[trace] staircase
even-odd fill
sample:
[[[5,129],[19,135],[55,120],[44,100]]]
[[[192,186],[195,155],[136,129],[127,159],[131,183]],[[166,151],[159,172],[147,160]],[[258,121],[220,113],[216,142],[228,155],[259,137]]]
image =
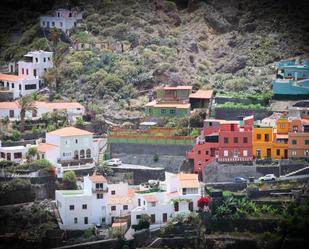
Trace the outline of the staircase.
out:
[[[293,176],[304,175],[309,174],[309,166],[302,168],[298,170],[291,172],[283,176],[286,177]]]

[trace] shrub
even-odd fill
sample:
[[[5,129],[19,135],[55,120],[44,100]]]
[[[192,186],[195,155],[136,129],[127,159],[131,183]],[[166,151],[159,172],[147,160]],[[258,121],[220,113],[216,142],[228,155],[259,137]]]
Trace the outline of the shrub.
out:
[[[18,141],[20,139],[21,135],[19,131],[14,130],[12,134],[12,140],[14,141]]]
[[[142,214],[137,225],[132,225],[132,228],[136,230],[148,229],[150,225],[150,219],[149,215],[145,214]]]
[[[63,182],[65,185],[66,189],[77,189],[77,180],[76,175],[74,171],[66,171],[65,173],[64,171],[63,178]]]

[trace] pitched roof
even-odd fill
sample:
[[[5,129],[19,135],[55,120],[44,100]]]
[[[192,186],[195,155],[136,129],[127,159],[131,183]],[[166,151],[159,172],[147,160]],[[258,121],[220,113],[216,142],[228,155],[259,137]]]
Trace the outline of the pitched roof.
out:
[[[178,173],[177,176],[180,182],[181,187],[184,188],[196,188],[200,187],[200,184],[198,179],[198,175],[196,174]]]
[[[33,104],[38,108],[55,109],[63,109],[80,108],[84,108],[80,103],[76,102],[43,102],[37,101]]]
[[[66,127],[64,128],[58,129],[54,131],[47,133],[49,134],[58,136],[62,137],[77,136],[90,135],[94,134],[85,130],[80,129],[73,127]]]
[[[46,143],[42,143],[38,144],[37,148],[38,152],[44,153],[48,151],[56,148],[57,146],[52,144]]]
[[[189,98],[206,99],[211,99],[213,95],[213,90],[198,90],[198,91],[189,95]]]
[[[139,190],[131,188],[130,188],[128,190],[128,195],[129,197],[133,197],[135,192]]]
[[[19,105],[17,101],[13,102],[0,102],[0,109],[18,109],[19,107]]]
[[[128,204],[132,202],[132,198],[127,196],[108,196],[107,200],[107,204],[110,205],[115,205],[119,204],[123,205],[124,204]]]
[[[24,78],[16,75],[4,74],[0,73],[0,80],[11,81],[13,81],[24,80]]]
[[[152,203],[154,202],[158,202],[157,198],[153,195],[145,195],[144,198],[147,202]]]
[[[100,175],[91,175],[93,176],[89,176],[90,181],[92,181],[94,183],[103,182],[107,182],[106,178],[104,176]]]

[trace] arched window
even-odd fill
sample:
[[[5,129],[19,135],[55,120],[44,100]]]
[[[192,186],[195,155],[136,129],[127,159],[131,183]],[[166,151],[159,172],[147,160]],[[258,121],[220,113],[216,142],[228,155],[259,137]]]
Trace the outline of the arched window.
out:
[[[78,150],[75,150],[74,153],[74,159],[79,159],[79,154]]]
[[[88,149],[86,151],[86,157],[89,158],[91,157],[91,151],[92,150]]]
[[[80,158],[83,159],[85,158],[85,152],[82,148],[82,150],[80,150]]]

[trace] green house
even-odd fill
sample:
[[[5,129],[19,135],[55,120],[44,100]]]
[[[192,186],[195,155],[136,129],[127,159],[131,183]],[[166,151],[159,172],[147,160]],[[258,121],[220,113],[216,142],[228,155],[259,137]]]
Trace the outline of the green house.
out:
[[[145,111],[147,115],[155,117],[179,117],[187,115],[191,114],[190,113],[190,104],[186,103],[178,103],[180,102],[174,103],[166,103],[168,102],[161,103],[157,103],[157,101],[153,101],[145,105]]]

